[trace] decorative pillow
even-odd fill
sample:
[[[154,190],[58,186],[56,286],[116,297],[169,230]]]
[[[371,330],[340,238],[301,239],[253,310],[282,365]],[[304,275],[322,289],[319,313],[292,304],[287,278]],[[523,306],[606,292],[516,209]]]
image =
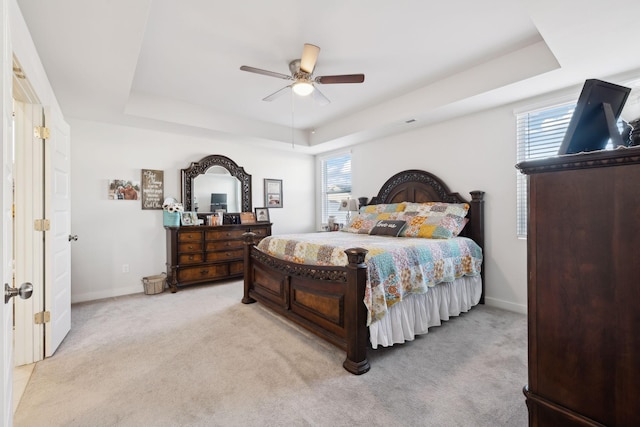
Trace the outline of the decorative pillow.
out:
[[[360,209],[360,213],[379,213],[398,212],[402,212],[405,208],[406,202],[402,202],[400,203],[384,204],[370,205],[364,206]]]
[[[399,219],[406,220],[406,226],[401,230],[400,237],[414,237],[440,239],[446,239],[454,237],[459,230],[463,227],[464,218],[453,215],[447,216],[427,216],[412,214],[403,214]]]
[[[359,234],[368,234],[378,221],[385,220],[396,219],[400,213],[394,212],[387,212],[385,213],[364,213],[356,214],[348,225],[342,229],[342,231]]]
[[[453,235],[454,237],[459,235],[462,231],[466,225],[469,221],[469,219],[467,218],[463,218],[459,228],[453,232]]]
[[[419,215],[424,216],[444,216],[453,215],[461,217],[466,217],[470,206],[466,203],[454,203],[434,202],[416,203],[408,202],[405,207],[404,212],[414,212]]]
[[[401,220],[379,220],[369,233],[371,235],[377,235],[398,236],[402,229],[405,225],[407,221]]]

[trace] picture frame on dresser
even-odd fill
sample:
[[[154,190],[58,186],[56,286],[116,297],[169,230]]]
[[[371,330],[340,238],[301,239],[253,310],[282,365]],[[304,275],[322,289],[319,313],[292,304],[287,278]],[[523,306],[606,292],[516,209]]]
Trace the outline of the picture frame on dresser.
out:
[[[260,208],[255,208],[255,217],[257,222],[270,222],[269,208],[265,207],[258,207]]]
[[[185,212],[181,212],[181,225],[184,226],[190,226],[197,225],[198,221],[196,220],[198,220],[196,212],[187,211]]]
[[[252,212],[243,212],[241,213],[240,214],[240,220],[241,224],[251,224],[256,223],[256,217],[254,213]]]

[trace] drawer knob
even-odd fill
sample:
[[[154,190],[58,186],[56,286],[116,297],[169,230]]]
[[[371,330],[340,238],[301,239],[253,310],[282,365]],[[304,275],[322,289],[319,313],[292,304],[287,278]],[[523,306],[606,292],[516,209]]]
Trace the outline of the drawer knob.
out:
[[[209,273],[209,270],[208,269],[204,269],[200,271],[201,276],[202,275],[205,275]]]

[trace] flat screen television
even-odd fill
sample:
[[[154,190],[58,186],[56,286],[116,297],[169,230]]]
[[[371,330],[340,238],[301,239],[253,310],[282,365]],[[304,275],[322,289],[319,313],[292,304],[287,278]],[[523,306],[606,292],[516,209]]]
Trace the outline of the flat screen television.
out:
[[[595,79],[590,79],[585,81],[575,109],[562,143],[558,152],[559,155],[600,150],[605,148],[610,137],[615,145],[624,145],[616,124],[631,90],[632,89]]]
[[[219,210],[223,210],[226,211],[227,207],[227,194],[225,193],[211,193],[211,205],[210,207],[212,212],[215,212]]]

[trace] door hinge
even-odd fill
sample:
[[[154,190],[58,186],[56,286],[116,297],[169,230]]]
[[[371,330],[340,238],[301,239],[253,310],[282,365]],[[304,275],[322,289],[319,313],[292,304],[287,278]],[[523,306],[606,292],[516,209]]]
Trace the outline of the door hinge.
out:
[[[34,128],[34,136],[39,139],[43,139],[45,140],[49,138],[50,136],[50,132],[49,128],[42,126],[37,126],[35,127]]]
[[[38,219],[34,220],[34,230],[37,231],[49,231],[50,229],[50,220],[46,219]]]
[[[49,311],[44,311],[42,312],[36,313],[34,316],[34,323],[37,324],[41,324],[48,323],[50,322],[50,318],[51,316]]]

